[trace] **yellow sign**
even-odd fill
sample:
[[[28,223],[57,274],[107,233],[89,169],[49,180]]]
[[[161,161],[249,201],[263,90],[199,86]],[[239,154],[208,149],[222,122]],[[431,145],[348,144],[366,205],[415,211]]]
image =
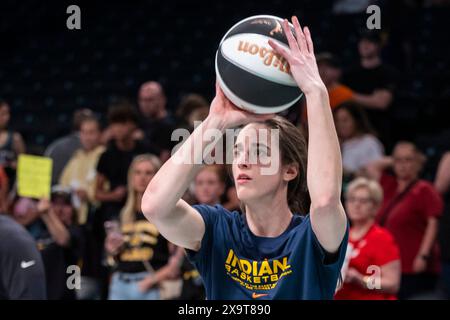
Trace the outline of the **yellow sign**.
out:
[[[17,184],[19,196],[34,198],[50,198],[51,186],[52,164],[52,158],[28,155],[19,155],[17,173]]]

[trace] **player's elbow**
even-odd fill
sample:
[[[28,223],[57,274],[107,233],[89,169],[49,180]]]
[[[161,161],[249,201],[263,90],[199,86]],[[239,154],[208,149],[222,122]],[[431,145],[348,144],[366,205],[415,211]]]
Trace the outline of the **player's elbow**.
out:
[[[144,194],[142,198],[141,204],[141,208],[142,212],[147,219],[154,221],[159,218],[166,214],[168,208],[167,204],[164,204],[156,194],[147,190]]]
[[[144,195],[141,202],[141,208],[143,215],[149,219],[155,219],[157,215],[158,210],[157,205],[155,200],[152,196],[143,194]]]

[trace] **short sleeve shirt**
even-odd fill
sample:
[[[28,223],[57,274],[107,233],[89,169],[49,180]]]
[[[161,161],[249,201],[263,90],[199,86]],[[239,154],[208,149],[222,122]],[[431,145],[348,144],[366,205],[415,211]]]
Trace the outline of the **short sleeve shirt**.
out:
[[[289,226],[280,236],[272,238],[255,236],[250,230],[246,222],[244,215],[236,211],[231,212],[219,205],[213,206],[197,205],[193,207],[201,214],[205,223],[205,231],[199,251],[187,250],[188,256],[200,273],[206,289],[207,299],[239,300],[286,299],[292,300],[305,299],[332,299],[335,291],[341,268],[345,257],[348,235],[348,228],[337,253],[331,256],[320,245],[312,229],[309,215],[305,217],[294,215]]]

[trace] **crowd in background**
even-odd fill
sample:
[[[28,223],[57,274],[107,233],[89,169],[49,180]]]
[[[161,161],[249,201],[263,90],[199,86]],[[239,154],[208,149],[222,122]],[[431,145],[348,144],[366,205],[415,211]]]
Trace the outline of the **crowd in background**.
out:
[[[178,141],[171,141],[171,134],[177,127],[193,131],[195,121],[202,121],[208,116],[209,102],[198,94],[188,94],[172,114],[168,109],[164,89],[157,81],[142,83],[135,101],[119,100],[109,107],[106,126],[101,123],[97,114],[91,109],[79,109],[73,115],[73,132],[51,143],[43,155],[53,159],[51,199],[32,199],[19,196],[16,190],[17,156],[26,152],[26,146],[20,134],[10,129],[10,103],[0,100],[0,210],[28,230],[40,254],[45,275],[46,298],[54,299],[205,299],[204,290],[198,273],[185,256],[184,250],[168,242],[142,214],[140,204],[146,186],[171,153]],[[434,182],[421,179],[421,171],[427,159],[412,141],[392,141],[389,110],[396,88],[397,70],[381,61],[382,40],[377,33],[366,33],[360,39],[358,45],[360,60],[353,68],[343,70],[337,56],[325,52],[317,55],[319,71],[328,90],[342,153],[344,172],[343,200],[351,225],[347,260],[343,269],[343,283],[336,291],[336,299],[389,299],[450,298],[450,151],[442,156]],[[211,165],[203,168],[196,176],[184,199],[191,204],[221,204],[229,210],[241,210],[233,183],[224,165]],[[308,135],[307,103],[303,100],[284,114]],[[81,271],[81,289],[71,290],[67,285],[67,267],[77,265]],[[378,273],[379,279],[372,277]]]

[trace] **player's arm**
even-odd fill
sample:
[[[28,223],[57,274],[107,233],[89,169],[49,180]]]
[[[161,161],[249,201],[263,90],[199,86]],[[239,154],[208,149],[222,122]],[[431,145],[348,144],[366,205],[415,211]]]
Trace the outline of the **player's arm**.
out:
[[[326,251],[333,253],[337,251],[344,237],[347,225],[346,215],[340,200],[342,180],[342,162],[339,144],[332,116],[327,90],[320,77],[314,53],[312,39],[308,28],[302,30],[296,16],[293,20],[296,37],[292,34],[286,19],[283,24],[283,28],[289,42],[289,50],[284,49],[272,41],[268,41],[272,47],[288,61],[292,74],[300,88],[304,93],[307,100],[309,135],[307,180],[311,201],[311,210],[310,214],[312,227],[319,242]]]
[[[216,85],[216,96],[212,102],[209,115],[201,125],[197,127],[189,137],[173,155],[169,160],[167,160],[148,185],[143,196],[141,207],[144,214],[158,229],[167,240],[179,246],[196,251],[200,249],[201,243],[205,230],[205,224],[200,214],[181,198],[203,163],[203,154],[206,146],[210,147],[212,136],[207,134],[207,130],[219,130],[223,133],[225,129],[235,127],[249,122],[268,119],[274,115],[256,115],[237,109],[224,95],[220,88]]]

